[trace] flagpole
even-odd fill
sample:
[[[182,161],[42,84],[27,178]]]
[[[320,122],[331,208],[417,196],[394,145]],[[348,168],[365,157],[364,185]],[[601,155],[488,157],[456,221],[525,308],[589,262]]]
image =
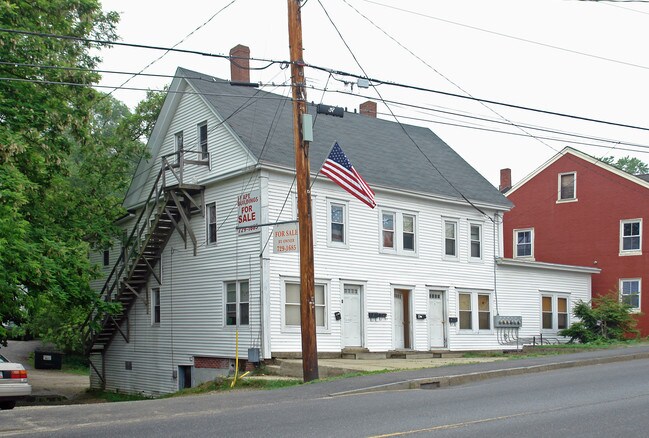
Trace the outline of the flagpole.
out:
[[[319,379],[317,356],[315,311],[315,293],[311,198],[309,181],[310,175],[309,150],[309,142],[303,140],[302,115],[306,113],[306,86],[305,82],[302,40],[301,11],[300,0],[288,0],[288,22],[291,70],[291,83],[293,102],[293,123],[298,203],[299,238],[300,284],[300,302],[303,378],[304,382]]]

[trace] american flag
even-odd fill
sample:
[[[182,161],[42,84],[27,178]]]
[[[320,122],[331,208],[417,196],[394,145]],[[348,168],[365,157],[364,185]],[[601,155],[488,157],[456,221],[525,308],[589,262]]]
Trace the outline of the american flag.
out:
[[[356,171],[341,148],[336,141],[333,146],[326,160],[321,169],[321,172],[348,192],[367,205],[371,208],[375,207],[374,193],[361,176]]]

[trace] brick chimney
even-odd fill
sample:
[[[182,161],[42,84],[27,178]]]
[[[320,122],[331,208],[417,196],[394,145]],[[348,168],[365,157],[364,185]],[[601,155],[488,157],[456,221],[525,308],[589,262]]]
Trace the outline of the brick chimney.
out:
[[[239,82],[250,83],[250,74],[249,65],[250,51],[249,47],[239,44],[231,49],[229,55],[235,59],[230,59],[231,65],[231,82]]]
[[[372,101],[366,101],[360,105],[359,110],[360,114],[363,115],[370,117],[376,118],[377,114],[377,103]]]
[[[510,189],[512,185],[511,182],[511,169],[507,168],[500,170],[500,181],[499,190],[503,193],[504,193]]]

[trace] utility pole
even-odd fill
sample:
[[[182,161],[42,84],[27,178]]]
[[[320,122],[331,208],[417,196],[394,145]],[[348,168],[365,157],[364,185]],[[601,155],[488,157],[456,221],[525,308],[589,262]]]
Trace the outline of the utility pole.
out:
[[[309,142],[303,139],[302,117],[306,112],[306,87],[304,73],[300,0],[288,0],[288,19],[293,107],[293,124],[298,201],[300,281],[300,308],[303,370],[303,381],[307,382],[319,378],[317,357],[316,326],[315,319],[314,264],[310,180]]]

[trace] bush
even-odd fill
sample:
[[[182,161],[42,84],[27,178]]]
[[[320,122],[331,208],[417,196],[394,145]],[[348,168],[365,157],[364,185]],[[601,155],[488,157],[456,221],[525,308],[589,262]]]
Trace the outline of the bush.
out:
[[[630,338],[637,338],[640,334],[636,328],[637,322],[630,306],[618,300],[618,292],[611,293],[594,298],[588,303],[580,300],[573,309],[573,314],[581,320],[573,324],[568,328],[560,331],[559,335],[571,338],[571,342],[577,341],[583,343],[620,341]]]

